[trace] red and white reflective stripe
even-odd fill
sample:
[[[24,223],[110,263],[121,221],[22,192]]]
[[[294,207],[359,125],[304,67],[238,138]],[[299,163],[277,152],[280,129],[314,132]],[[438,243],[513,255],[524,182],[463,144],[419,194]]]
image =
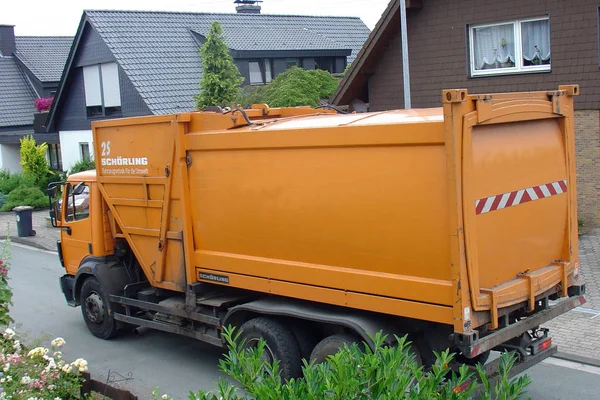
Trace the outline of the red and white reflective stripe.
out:
[[[477,215],[529,202],[564,193],[567,191],[567,179],[515,191],[496,195],[476,200],[475,205]]]

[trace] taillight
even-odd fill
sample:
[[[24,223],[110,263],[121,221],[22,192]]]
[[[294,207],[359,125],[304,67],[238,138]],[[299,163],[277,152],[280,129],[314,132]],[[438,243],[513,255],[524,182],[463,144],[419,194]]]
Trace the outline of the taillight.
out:
[[[551,337],[549,337],[539,342],[534,346],[535,352],[534,350],[534,354],[535,354],[539,353],[551,347],[552,343]]]

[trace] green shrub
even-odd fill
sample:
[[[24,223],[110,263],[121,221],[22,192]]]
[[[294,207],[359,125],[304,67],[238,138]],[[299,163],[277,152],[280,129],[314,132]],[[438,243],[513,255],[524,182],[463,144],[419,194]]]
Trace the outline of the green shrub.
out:
[[[397,338],[396,346],[384,346],[385,336],[379,333],[374,337],[375,348],[362,351],[358,345],[354,344],[329,357],[326,363],[316,365],[304,362],[303,377],[285,382],[280,377],[278,362],[268,363],[261,358],[265,344],[263,340],[254,348],[245,348],[244,343],[239,341],[239,332],[235,336],[231,327],[224,329],[223,335],[230,350],[220,362],[220,370],[239,382],[247,396],[238,396],[238,386],[222,378],[218,383],[216,393],[201,390],[188,396],[192,400],[236,400],[252,398],[264,400],[286,399],[290,400],[311,399],[329,399],[333,400],[352,399],[426,399],[453,400],[470,399],[477,385],[476,377],[465,364],[456,371],[450,368],[453,356],[448,350],[436,354],[437,360],[430,370],[419,366],[406,338]],[[506,353],[501,356],[499,372],[500,379],[495,385],[491,385],[483,369],[479,365],[477,374],[483,383],[482,398],[486,400],[499,399],[520,399],[531,379],[525,376],[510,380],[509,373],[516,359],[513,353]]]
[[[82,158],[84,159],[80,160],[73,164],[69,170],[68,174],[70,175],[79,172],[90,170],[94,170],[95,168],[95,163],[93,158]]]
[[[34,182],[32,178],[25,175],[21,173],[10,173],[9,171],[2,169],[4,170],[0,170],[0,193],[7,195],[16,188],[20,186],[33,186]]]
[[[66,179],[66,175],[64,172],[50,171],[49,171],[47,175],[47,176],[40,180],[38,187],[42,190],[42,192],[46,193],[49,184],[54,182],[58,182],[65,181]]]
[[[48,147],[46,143],[42,143],[41,145],[36,145],[35,139],[31,136],[27,136],[20,139],[20,155],[21,159],[20,163],[23,171],[23,175],[27,177],[33,181],[33,184],[39,187],[41,183],[48,175],[50,171],[49,165],[46,156]]]
[[[329,98],[338,86],[339,81],[328,72],[323,70],[307,70],[297,67],[293,67],[278,75],[270,84],[260,87],[243,87],[235,102],[246,107],[252,104],[256,104],[265,103],[272,107],[310,106],[314,107],[318,105],[319,100]]]
[[[11,191],[5,203],[0,210],[4,212],[11,211],[14,207],[21,206],[31,206],[35,208],[42,208],[48,206],[48,197],[37,187],[32,187],[22,186]]]
[[[247,108],[254,104],[261,104],[265,102],[265,98],[264,91],[266,87],[264,86],[245,86],[240,89],[240,91],[235,99],[233,103],[241,105],[243,108]]]

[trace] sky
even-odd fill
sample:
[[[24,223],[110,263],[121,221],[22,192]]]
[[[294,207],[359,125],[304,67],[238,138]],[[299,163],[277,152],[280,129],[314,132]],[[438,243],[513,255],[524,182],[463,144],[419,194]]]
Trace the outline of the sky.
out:
[[[107,10],[140,10],[235,13],[235,7],[232,0],[68,0],[3,0],[0,9],[0,24],[14,25],[16,36],[74,36],[84,9]],[[387,0],[264,0],[261,4],[263,14],[327,15],[336,16],[352,16],[359,17],[372,30],[390,1]]]

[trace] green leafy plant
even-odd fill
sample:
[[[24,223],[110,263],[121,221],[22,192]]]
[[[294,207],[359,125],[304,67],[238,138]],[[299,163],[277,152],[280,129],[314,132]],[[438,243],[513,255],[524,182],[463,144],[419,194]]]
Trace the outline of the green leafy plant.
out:
[[[236,102],[246,107],[254,103],[265,103],[272,107],[313,106],[317,106],[320,99],[329,98],[339,84],[338,80],[327,71],[319,70],[307,70],[297,67],[293,67],[276,76],[274,80],[268,85],[260,88],[242,89],[241,95],[237,97]]]
[[[9,314],[9,310],[12,303],[12,290],[8,283],[8,275],[11,256],[10,237],[8,234],[7,237],[0,246],[0,326],[7,326],[13,321]]]
[[[79,172],[90,170],[94,170],[95,168],[95,163],[93,158],[82,158],[84,159],[80,160],[73,164],[69,170],[69,175]]]
[[[219,366],[220,370],[239,382],[241,388],[222,378],[218,383],[216,391],[199,391],[189,395],[189,400],[230,400],[251,399],[272,400],[329,399],[333,400],[352,399],[428,399],[451,400],[470,399],[477,385],[475,376],[465,364],[456,370],[451,369],[453,356],[448,350],[435,354],[437,360],[429,370],[419,366],[406,338],[396,337],[397,343],[393,346],[384,345],[386,338],[381,332],[374,336],[374,349],[357,345],[347,346],[321,364],[311,364],[304,362],[303,377],[285,382],[280,377],[278,362],[268,363],[261,357],[266,343],[261,340],[256,347],[246,348],[245,343],[240,340],[240,333],[235,333],[232,327],[224,329],[223,335],[229,349]],[[500,380],[493,387],[481,366],[477,372],[483,384],[483,398],[487,400],[496,399],[501,400],[520,399],[531,380],[527,377],[510,380],[509,373],[515,361],[514,353],[506,353],[501,356]]]
[[[51,171],[46,156],[48,147],[46,143],[36,145],[35,139],[31,136],[27,136],[20,139],[20,154],[21,160],[20,162],[24,175],[33,181],[33,184],[39,187],[40,183],[47,178],[48,175]]]
[[[64,339],[58,338],[52,340],[49,348],[41,346],[29,349],[22,343],[16,331],[7,327],[0,338],[0,361],[3,367],[0,382],[3,398],[26,399],[36,398],[41,399],[71,399],[80,398],[80,388],[83,381],[82,373],[88,370],[88,362],[81,358],[69,363],[63,359],[61,350],[65,343]]]
[[[64,172],[50,171],[49,172],[46,177],[45,177],[39,181],[38,187],[45,193],[50,183],[57,182],[65,181],[66,179],[66,175]]]
[[[4,212],[11,211],[14,207],[21,206],[31,206],[35,208],[43,208],[48,206],[48,197],[37,187],[32,187],[22,186],[11,191],[7,198],[5,203],[0,210]]]
[[[13,190],[20,186],[33,186],[34,184],[33,179],[21,173],[12,173],[8,170],[2,169],[0,172],[0,193],[7,195]]]
[[[239,85],[244,81],[236,66],[225,42],[221,25],[217,22],[213,22],[211,26],[205,42],[200,49],[200,53],[203,65],[202,76],[200,83],[200,93],[194,97],[197,109],[201,109],[207,106],[223,106],[230,105],[237,95],[239,90]]]

